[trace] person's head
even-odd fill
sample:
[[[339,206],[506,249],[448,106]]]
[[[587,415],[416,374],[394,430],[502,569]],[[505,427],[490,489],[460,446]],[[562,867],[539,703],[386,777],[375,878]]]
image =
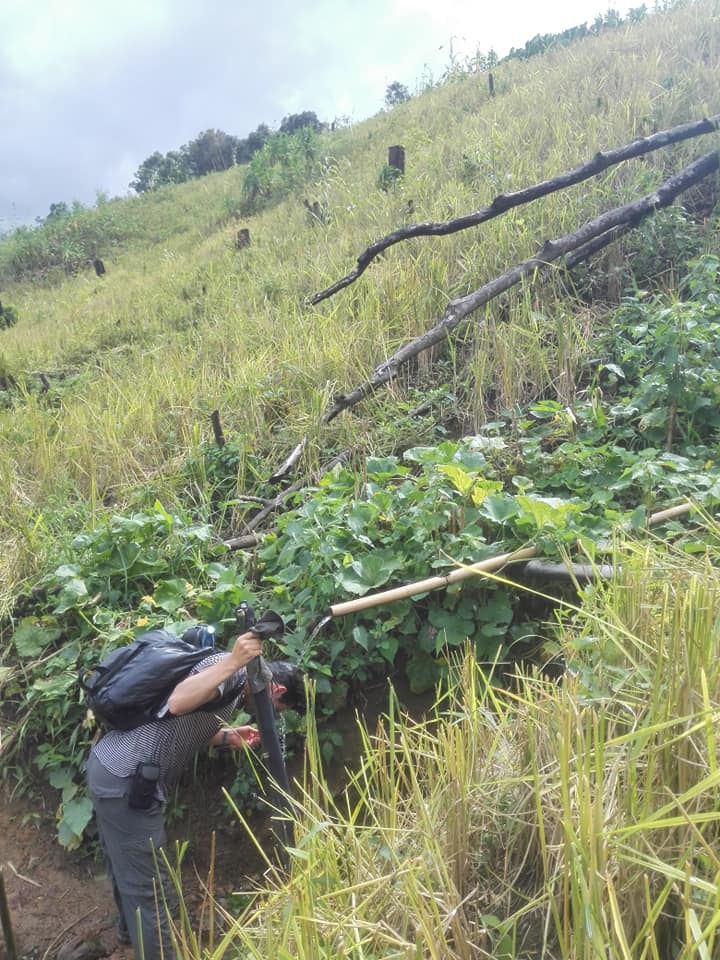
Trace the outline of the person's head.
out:
[[[277,710],[292,709],[300,713],[304,713],[306,708],[306,702],[304,680],[304,675],[301,669],[296,665],[286,661],[270,661],[267,665],[272,675],[272,683],[271,696]]]

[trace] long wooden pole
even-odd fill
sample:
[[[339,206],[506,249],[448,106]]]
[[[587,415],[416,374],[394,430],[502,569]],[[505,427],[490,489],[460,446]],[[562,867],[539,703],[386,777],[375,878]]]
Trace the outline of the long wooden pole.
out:
[[[538,550],[532,546],[484,560],[467,567],[459,568],[444,576],[437,576],[375,594],[330,606],[330,612],[333,617],[342,616],[442,588],[451,584],[484,572],[493,572],[508,564],[527,560],[537,556]]]
[[[538,556],[538,550],[533,546],[493,557],[465,567],[459,568],[444,576],[436,576],[371,595],[332,605],[329,609],[331,617],[343,616],[446,587],[451,584],[485,572],[494,572],[508,564],[524,561]],[[650,515],[647,522],[649,526],[684,515],[692,509],[692,504],[688,502],[662,510]]]

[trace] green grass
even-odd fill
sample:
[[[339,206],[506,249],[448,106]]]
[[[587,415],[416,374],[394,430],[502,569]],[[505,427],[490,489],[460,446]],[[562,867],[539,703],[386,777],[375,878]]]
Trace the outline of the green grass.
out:
[[[343,448],[353,449],[354,465],[453,433],[465,435],[498,418],[511,430],[526,403],[539,399],[581,409],[590,354],[623,292],[668,289],[671,303],[687,259],[719,247],[715,220],[695,221],[676,208],[601,255],[571,278],[522,288],[491,304],[446,347],[423,356],[380,396],[324,425],[321,420],[335,393],[349,390],[403,343],[434,324],[451,298],[467,293],[600,212],[646,193],[684,163],[717,145],[717,135],[648,156],[462,234],[401,244],[380,257],[356,284],[314,309],[305,299],[347,273],[367,244],[405,223],[453,217],[480,208],[499,194],[556,175],[636,137],[715,113],[720,99],[720,20],[714,0],[699,0],[649,20],[494,70],[496,96],[490,99],[484,75],[460,77],[364,123],[320,137],[322,175],[288,198],[240,221],[244,171],[237,169],[78,214],[78,229],[107,264],[104,278],[83,267],[66,276],[63,261],[30,277],[10,280],[21,237],[0,242],[0,297],[20,318],[0,335],[0,606],[5,638],[27,613],[53,613],[55,594],[34,601],[30,586],[65,561],[76,533],[129,522],[127,513],[163,506],[202,521],[216,509],[215,491],[224,489],[217,535],[228,532],[235,493],[268,493],[267,479],[303,435],[309,438],[300,469],[313,469]],[[334,798],[323,778],[317,737],[312,729],[291,874],[251,894],[252,909],[222,917],[211,956],[321,958],[589,957],[687,958],[717,954],[717,851],[718,583],[711,549],[706,560],[658,546],[624,546],[618,580],[588,597],[553,637],[569,668],[560,686],[533,672],[498,690],[469,654],[430,720],[411,723],[392,703],[386,724],[364,734],[366,751],[347,798]],[[50,661],[33,649],[31,623],[26,665],[3,656],[0,677],[17,701],[42,699],[51,742],[80,704],[71,698],[73,648],[62,635]],[[80,597],[78,615],[91,642],[131,630],[144,610],[90,609]],[[407,177],[385,194],[375,186],[390,144],[407,148]],[[217,408],[235,456],[229,478],[212,456],[209,414]],[[448,419],[417,428],[407,413],[427,390],[444,399]],[[555,416],[546,441],[575,439],[571,417]],[[309,219],[301,200],[319,201],[328,214],[325,226]],[[48,675],[24,691],[16,677],[40,665]],[[186,917],[183,956],[202,955]],[[251,247],[236,249],[238,227],[250,227]],[[77,766],[85,732],[77,731],[70,752]],[[706,541],[718,543],[716,524],[707,520]],[[152,597],[156,582],[130,586]],[[647,468],[648,504],[657,486]],[[240,579],[257,561],[238,562]],[[50,767],[70,760],[44,753]]]
[[[25,533],[58,497],[82,514],[88,502],[124,504],[148,486],[182,498],[174,483],[181,462],[209,432],[208,413],[218,408],[227,432],[267,458],[269,474],[307,430],[317,436],[311,457],[350,445],[366,453],[377,445],[372,403],[321,431],[318,423],[331,395],[354,385],[388,354],[436,320],[451,297],[467,292],[532,253],[545,238],[564,234],[595,213],[642,193],[712,142],[708,137],[624,165],[586,184],[512,212],[482,228],[446,238],[413,241],[387,253],[355,286],[314,310],[304,306],[304,298],[346,273],[368,242],[410,220],[443,219],[479,208],[499,193],[554,175],[590,158],[596,151],[713,111],[718,98],[717,23],[711,4],[700,2],[523,63],[511,60],[496,70],[496,98],[490,98],[482,74],[446,84],[355,127],[323,135],[320,150],[330,161],[322,178],[295,197],[248,220],[253,244],[242,252],[233,248],[243,177],[240,168],[131,200],[115,201],[81,215],[101,234],[108,220],[121,238],[106,258],[108,274],[99,279],[88,269],[55,285],[6,283],[2,297],[17,307],[21,321],[0,334],[0,368],[19,383],[0,415],[5,576],[11,590],[35,569]],[[507,296],[455,353],[440,376],[466,395],[467,428],[472,429],[496,407],[529,399],[561,383],[569,338],[558,343],[558,316],[568,317],[571,355],[583,352],[584,332],[598,313],[551,285]],[[404,183],[385,195],[374,186],[388,146],[399,141],[407,147],[408,167]],[[593,277],[620,270],[615,290],[631,282],[631,267],[609,250],[592,264]],[[313,224],[300,202],[305,192],[328,208],[328,226]],[[47,374],[51,391],[42,395],[37,371]],[[12,241],[0,245],[0,265]],[[419,370],[434,377],[426,358]],[[607,281],[596,292],[608,295]]]

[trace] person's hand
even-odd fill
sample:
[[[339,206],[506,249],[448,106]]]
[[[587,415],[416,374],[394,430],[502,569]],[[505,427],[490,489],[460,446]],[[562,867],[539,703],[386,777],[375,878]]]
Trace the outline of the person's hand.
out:
[[[239,749],[245,747],[253,749],[260,745],[260,735],[257,729],[251,726],[242,726],[234,728],[226,728],[223,732],[223,740],[226,745]]]
[[[252,660],[262,654],[262,643],[259,637],[250,631],[237,637],[232,650],[232,656],[238,668],[245,666]]]

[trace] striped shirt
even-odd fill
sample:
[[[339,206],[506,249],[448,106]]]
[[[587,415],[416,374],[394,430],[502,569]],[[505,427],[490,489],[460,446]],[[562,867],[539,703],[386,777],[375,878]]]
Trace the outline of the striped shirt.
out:
[[[237,698],[219,707],[217,711],[199,710],[176,716],[168,715],[163,719],[142,725],[127,731],[109,730],[90,751],[107,771],[117,777],[125,778],[133,775],[139,763],[156,763],[160,768],[158,788],[161,799],[166,799],[168,786],[176,781],[188,766],[197,752],[204,747],[233,714],[241,697],[241,692]],[[218,685],[219,695],[236,686],[242,691],[247,673],[243,668]],[[227,657],[228,653],[213,653],[194,666],[188,675],[196,674]]]

